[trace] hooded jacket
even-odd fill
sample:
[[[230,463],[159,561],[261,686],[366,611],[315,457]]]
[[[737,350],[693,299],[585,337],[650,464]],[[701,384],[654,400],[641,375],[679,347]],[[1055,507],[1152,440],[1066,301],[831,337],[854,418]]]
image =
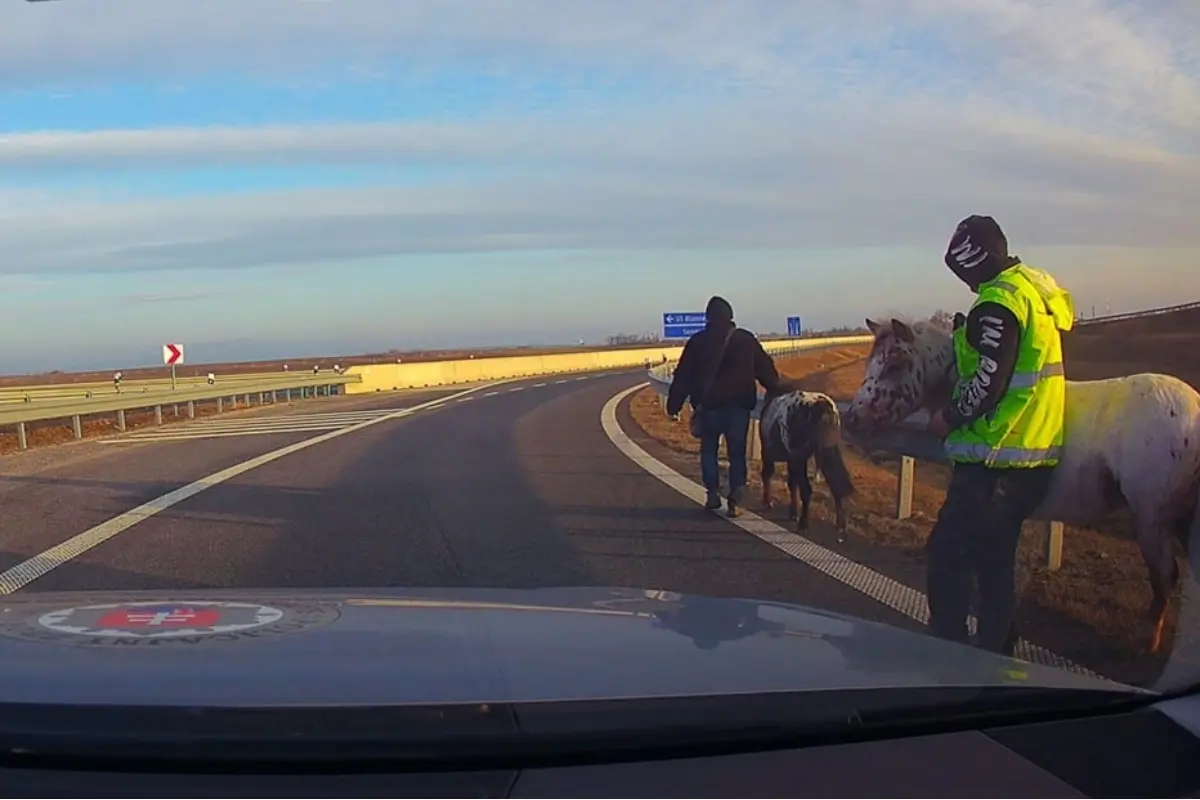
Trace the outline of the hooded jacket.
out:
[[[719,408],[732,407],[752,410],[758,403],[757,383],[761,383],[768,391],[779,391],[779,375],[773,360],[753,333],[736,327],[731,306],[724,298],[713,296],[706,309],[706,327],[687,340],[675,372],[668,394],[666,412],[672,415],[679,413],[685,400],[690,399],[693,407]],[[697,396],[715,369],[715,373],[710,390],[702,397]],[[725,337],[732,330],[724,355],[715,363]]]

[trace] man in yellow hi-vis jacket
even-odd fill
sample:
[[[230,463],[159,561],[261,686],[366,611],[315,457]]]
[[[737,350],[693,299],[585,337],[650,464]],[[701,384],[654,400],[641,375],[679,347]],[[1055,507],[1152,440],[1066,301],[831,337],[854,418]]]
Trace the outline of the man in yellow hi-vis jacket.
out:
[[[1019,257],[1009,255],[1006,236],[990,216],[970,216],[958,225],[945,256],[946,265],[977,294],[977,300],[953,336],[959,382],[947,407],[931,416],[930,430],[945,439],[945,452],[955,466],[946,497],[928,541],[927,584],[931,632],[945,638],[966,642],[972,577],[979,581],[978,646],[1011,655],[1015,640],[1015,557],[1022,524],[1045,498],[1064,441],[1065,390],[1061,333],[1073,327],[1073,299],[1049,274],[1024,264]]]

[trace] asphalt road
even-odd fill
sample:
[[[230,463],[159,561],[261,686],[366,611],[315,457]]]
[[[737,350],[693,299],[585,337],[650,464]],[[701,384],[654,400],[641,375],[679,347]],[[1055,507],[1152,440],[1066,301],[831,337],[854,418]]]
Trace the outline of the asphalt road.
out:
[[[645,379],[637,372],[522,380],[461,394],[463,389],[310,400],[294,406],[128,434],[119,441],[87,442],[0,458],[0,584],[19,593],[68,590],[430,586],[524,587],[582,585],[624,586],[797,602],[917,628],[916,623],[712,514],[655,478],[618,451],[601,427],[601,409],[614,394]],[[181,490],[188,497],[156,506],[152,516],[130,511]],[[243,471],[238,465],[289,446],[301,448]],[[639,441],[649,452],[668,459],[652,442]],[[622,427],[631,434],[635,428],[621,407]]]

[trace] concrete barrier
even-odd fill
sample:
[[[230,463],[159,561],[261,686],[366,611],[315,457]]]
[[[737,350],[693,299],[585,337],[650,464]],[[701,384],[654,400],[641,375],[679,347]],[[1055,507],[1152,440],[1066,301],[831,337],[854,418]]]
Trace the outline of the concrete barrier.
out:
[[[642,367],[648,364],[661,365],[664,358],[669,362],[677,361],[682,351],[682,345],[665,345],[656,347],[632,349],[586,351],[545,355],[484,358],[447,361],[355,366],[346,370],[347,375],[358,375],[362,381],[346,385],[347,394],[364,393],[576,372]],[[763,342],[764,348],[773,354],[783,354],[839,344],[855,344],[872,341],[871,336],[852,336],[770,341]]]

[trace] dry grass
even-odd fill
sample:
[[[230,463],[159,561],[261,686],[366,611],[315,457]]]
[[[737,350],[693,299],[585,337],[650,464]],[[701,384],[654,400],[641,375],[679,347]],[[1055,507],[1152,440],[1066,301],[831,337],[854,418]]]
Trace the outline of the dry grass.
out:
[[[1142,620],[1151,599],[1146,570],[1133,537],[1133,525],[1127,514],[1120,514],[1093,529],[1066,528],[1062,569],[1051,573],[1044,567],[1045,540],[1032,526],[1023,538],[1018,555],[1018,579],[1022,596],[1018,623],[1026,636],[1073,660],[1121,680],[1142,683],[1154,681],[1165,659],[1141,655],[1146,633]],[[940,464],[917,462],[912,518],[895,520],[898,459],[887,454],[867,453],[851,443],[846,458],[858,490],[850,516],[851,541],[862,539],[909,563],[891,575],[919,588],[924,543],[943,499],[950,469]],[[1162,317],[1145,321],[1080,329],[1066,337],[1069,378],[1093,379],[1141,371],[1169,372],[1200,387],[1200,320]],[[779,361],[780,371],[807,389],[826,392],[839,399],[849,399],[860,384],[865,370],[866,346],[835,349]],[[644,389],[632,397],[630,413],[647,434],[676,451],[691,453],[699,451],[685,424],[671,423],[663,414],[652,389]],[[832,506],[823,486],[817,486],[813,519],[832,520]],[[779,481],[772,492],[776,502],[786,502],[786,489]],[[752,469],[751,490],[757,498],[761,484]],[[1168,621],[1168,644],[1174,635],[1175,607]],[[881,559],[881,563],[896,563],[894,556]]]

